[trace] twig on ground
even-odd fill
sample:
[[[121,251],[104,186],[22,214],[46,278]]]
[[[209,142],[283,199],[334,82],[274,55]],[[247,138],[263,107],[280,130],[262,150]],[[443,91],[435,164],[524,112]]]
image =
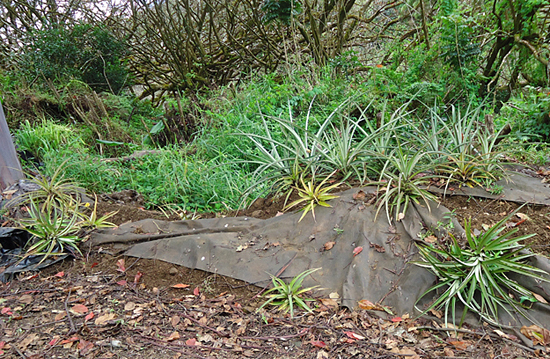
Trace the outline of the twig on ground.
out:
[[[70,324],[71,330],[69,334],[73,334],[77,332],[77,330],[76,329],[68,308],[68,301],[72,291],[69,291],[67,295],[67,297],[64,303],[64,307]]]

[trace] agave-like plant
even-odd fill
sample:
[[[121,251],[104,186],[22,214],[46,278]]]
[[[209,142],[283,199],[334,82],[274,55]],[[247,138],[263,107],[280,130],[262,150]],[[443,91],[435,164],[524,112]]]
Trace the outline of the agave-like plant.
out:
[[[383,156],[386,160],[386,164],[381,173],[379,182],[372,183],[379,186],[379,198],[377,202],[376,218],[384,206],[389,223],[392,222],[392,217],[399,221],[404,217],[411,202],[419,204],[421,199],[430,210],[430,201],[437,201],[437,197],[425,189],[431,179],[439,177],[430,172],[433,166],[422,161],[426,158],[430,156],[432,152],[419,150],[414,152],[405,151],[401,145],[400,145],[388,155]]]
[[[448,248],[440,248],[428,243],[417,244],[423,261],[414,263],[430,270],[438,277],[439,283],[431,287],[418,299],[417,303],[425,296],[440,289],[445,290],[426,310],[420,310],[422,316],[432,309],[444,309],[446,324],[450,314],[455,325],[456,303],[461,303],[464,307],[460,322],[461,326],[468,311],[474,312],[484,320],[492,324],[498,324],[498,314],[500,307],[510,314],[511,308],[527,318],[521,303],[521,298],[527,298],[533,302],[537,301],[532,292],[510,278],[509,274],[513,273],[543,281],[549,282],[548,273],[541,269],[528,265],[525,260],[534,255],[519,243],[535,234],[513,237],[518,228],[503,233],[506,228],[506,223],[515,212],[502,219],[484,233],[477,235],[473,233],[470,220],[465,221],[465,234],[467,242],[464,246],[460,244],[457,238],[450,233],[451,242]]]
[[[324,187],[325,183],[333,176],[335,172],[333,172],[317,185],[316,186],[314,178],[306,183],[302,177],[300,180],[302,187],[297,187],[300,198],[296,200],[284,207],[284,211],[303,203],[306,203],[302,210],[304,212],[300,218],[299,222],[303,219],[308,212],[311,211],[315,221],[315,207],[318,205],[325,207],[331,207],[326,201],[340,197],[329,193],[343,183],[336,183],[326,187]]]
[[[65,160],[55,171],[50,178],[43,175],[38,175],[33,177],[28,181],[37,186],[35,190],[25,193],[10,200],[6,205],[7,208],[30,203],[33,200],[49,205],[56,206],[75,207],[77,202],[75,198],[79,193],[84,193],[84,190],[71,180],[62,178],[61,171],[65,164],[69,160]]]
[[[102,216],[98,216],[97,211],[97,195],[94,194],[94,201],[93,208],[88,216],[79,212],[81,219],[78,223],[79,226],[83,228],[93,229],[108,228],[117,226],[107,220],[112,217],[118,213],[118,211],[110,212]]]
[[[33,236],[29,241],[30,246],[27,248],[25,256],[38,255],[43,255],[41,262],[51,255],[63,255],[65,247],[67,246],[81,254],[77,244],[80,240],[76,233],[81,229],[78,223],[79,217],[79,213],[72,208],[68,207],[63,204],[57,205],[52,202],[46,202],[41,205],[33,198],[31,197],[27,206],[29,218],[19,220],[19,224]]]
[[[308,312],[312,312],[311,308],[305,303],[308,301],[313,301],[313,299],[307,298],[302,298],[301,295],[317,287],[302,288],[302,284],[305,278],[321,268],[307,270],[301,273],[292,279],[290,283],[286,283],[281,279],[270,274],[272,280],[273,288],[269,289],[264,295],[270,298],[260,306],[257,311],[269,304],[271,305],[278,306],[280,311],[289,312],[292,318],[294,317],[294,310],[296,306]]]

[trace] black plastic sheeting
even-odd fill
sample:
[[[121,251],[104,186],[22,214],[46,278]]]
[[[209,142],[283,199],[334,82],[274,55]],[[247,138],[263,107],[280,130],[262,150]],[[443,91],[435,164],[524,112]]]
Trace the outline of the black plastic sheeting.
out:
[[[0,281],[5,282],[12,280],[14,276],[18,273],[30,271],[38,271],[62,260],[66,258],[68,254],[59,255],[55,254],[60,252],[59,248],[55,248],[52,254],[44,260],[44,255],[25,256],[24,248],[30,238],[30,234],[26,231],[22,229],[7,227],[0,227]],[[5,270],[1,271],[2,267]]]

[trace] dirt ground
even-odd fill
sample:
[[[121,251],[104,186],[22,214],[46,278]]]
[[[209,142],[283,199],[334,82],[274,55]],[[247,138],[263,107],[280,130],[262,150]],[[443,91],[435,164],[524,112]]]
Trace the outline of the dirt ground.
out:
[[[88,248],[83,244],[83,258],[74,258],[52,266],[39,273],[25,273],[8,283],[0,284],[0,358],[244,358],[480,358],[521,358],[548,357],[548,348],[527,347],[521,336],[502,332],[493,327],[465,328],[456,331],[443,328],[434,320],[404,316],[385,320],[379,318],[376,311],[361,309],[354,311],[339,307],[332,298],[315,298],[313,314],[301,312],[295,319],[269,308],[262,314],[255,311],[266,300],[260,296],[264,289],[223,276],[173,265],[166,262],[123,257],[115,245],[98,248]],[[456,196],[443,200],[443,205],[452,210],[460,222],[472,217],[472,227],[481,229],[494,224],[504,216],[517,208],[518,204]],[[524,206],[512,220],[520,234],[537,233],[529,240],[534,252],[550,254],[550,208],[541,206]],[[139,199],[102,197],[97,213],[119,211],[111,220],[117,224],[148,218],[175,220],[195,215],[168,211],[147,211],[142,208]],[[283,207],[282,200],[260,199],[247,210],[237,214],[265,218],[276,215]],[[202,214],[200,218],[212,217],[217,214]]]

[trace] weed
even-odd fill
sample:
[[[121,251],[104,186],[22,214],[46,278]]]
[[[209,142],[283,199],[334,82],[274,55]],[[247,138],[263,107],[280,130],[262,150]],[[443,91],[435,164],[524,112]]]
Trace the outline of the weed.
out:
[[[304,302],[309,301],[313,301],[313,299],[307,298],[305,299],[301,298],[301,295],[317,287],[317,286],[302,289],[302,284],[305,278],[310,275],[321,268],[307,270],[301,273],[292,279],[290,283],[286,284],[283,280],[272,275],[271,276],[273,287],[263,295],[270,298],[257,309],[258,312],[260,310],[268,304],[278,306],[278,310],[285,312],[285,313],[289,311],[292,319],[294,316],[294,308],[297,307],[302,309],[308,312],[312,312],[311,308]]]
[[[88,216],[82,214],[80,215],[81,219],[78,225],[82,228],[95,229],[104,228],[115,227],[115,224],[107,221],[111,217],[118,213],[118,211],[108,213],[103,216],[98,217],[97,212],[97,195],[94,194],[94,201],[93,208]]]

